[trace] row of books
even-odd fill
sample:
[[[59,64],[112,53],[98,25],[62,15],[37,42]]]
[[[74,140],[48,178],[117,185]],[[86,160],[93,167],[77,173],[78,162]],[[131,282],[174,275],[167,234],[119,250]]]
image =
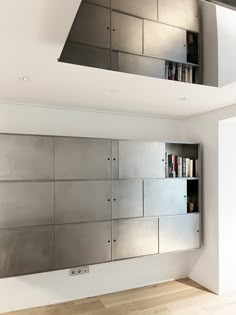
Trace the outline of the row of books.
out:
[[[192,67],[194,66],[181,64],[167,62],[165,68],[165,75],[166,79],[190,83],[195,83],[196,81],[196,77],[195,79],[196,73],[196,69]]]
[[[178,155],[168,154],[166,152],[166,177],[197,177],[199,176],[198,171],[198,160],[193,160],[189,158],[185,158],[177,156]]]

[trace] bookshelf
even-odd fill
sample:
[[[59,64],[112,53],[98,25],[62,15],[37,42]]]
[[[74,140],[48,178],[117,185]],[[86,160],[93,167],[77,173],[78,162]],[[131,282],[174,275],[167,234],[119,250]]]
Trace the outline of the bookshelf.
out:
[[[165,177],[174,180],[178,180],[185,179],[187,187],[186,204],[187,213],[200,213],[200,190],[201,170],[200,159],[201,161],[200,150],[200,144],[184,143],[166,143],[165,148]]]

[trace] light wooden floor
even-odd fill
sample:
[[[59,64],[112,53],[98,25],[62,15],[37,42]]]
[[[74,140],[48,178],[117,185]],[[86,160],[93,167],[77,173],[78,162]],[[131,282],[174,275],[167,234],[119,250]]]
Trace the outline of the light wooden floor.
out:
[[[199,285],[188,279],[176,281],[141,288],[129,290],[97,297],[84,299],[71,302],[21,311],[8,313],[12,315],[77,315],[81,314],[86,315],[174,315],[207,315],[211,314],[218,315],[236,315],[236,297],[226,298],[220,297],[209,292]]]

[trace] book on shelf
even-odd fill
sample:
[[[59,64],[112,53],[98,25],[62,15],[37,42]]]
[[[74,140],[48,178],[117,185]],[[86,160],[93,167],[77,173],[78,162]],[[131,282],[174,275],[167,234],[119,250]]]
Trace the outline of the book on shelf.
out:
[[[189,158],[185,158],[172,154],[170,154],[166,153],[165,172],[166,177],[174,178],[177,177],[188,177],[186,178],[198,177],[198,171],[199,167],[198,164],[198,160],[194,160]]]
[[[178,69],[177,67],[178,71],[177,69],[178,77],[178,81],[182,81],[182,64],[178,64]]]
[[[165,78],[169,80],[173,80],[182,82],[191,83],[196,83],[196,74],[197,72],[195,68],[194,69],[192,65],[187,65],[171,62],[166,62],[165,67]]]

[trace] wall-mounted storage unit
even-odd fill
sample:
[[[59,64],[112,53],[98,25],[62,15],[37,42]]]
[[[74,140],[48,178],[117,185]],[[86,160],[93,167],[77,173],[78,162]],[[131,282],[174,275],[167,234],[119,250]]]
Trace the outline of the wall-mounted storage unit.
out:
[[[145,216],[158,217],[164,215],[187,214],[187,202],[186,204],[187,196],[187,179],[174,180],[171,178],[167,179],[145,180],[144,183],[144,212]]]
[[[160,254],[170,252],[181,251],[199,248],[200,240],[200,229],[199,214],[189,214],[187,215],[173,216],[167,217],[163,217],[159,218],[159,250]]]
[[[191,83],[200,83],[200,76],[199,39],[200,35],[199,25],[198,0],[128,0],[83,0],[73,24],[62,52],[59,61],[81,65],[140,75],[186,82]]]
[[[127,219],[117,220],[113,222],[113,259],[115,260],[139,256],[149,255],[158,253],[158,219],[154,218],[150,219],[146,218],[140,219]]]
[[[111,234],[112,230],[111,225],[111,221],[105,221],[103,222],[94,222],[65,225],[57,225],[55,229],[55,267],[59,269],[62,268],[66,268],[70,266],[77,266],[87,264],[94,264],[109,261],[111,260]]]
[[[49,137],[14,135],[0,135],[0,277],[14,276],[90,264],[94,264],[140,256],[200,248],[200,213],[201,209],[200,160],[199,144],[170,143],[101,139],[58,137]],[[184,160],[190,166],[195,164],[195,169],[184,173]]]
[[[119,178],[164,178],[165,176],[164,166],[165,162],[165,148],[164,143],[155,142],[127,141],[119,141]]]
[[[79,14],[75,17],[74,25],[69,35],[69,40],[73,42],[77,42],[93,46],[110,49],[110,11],[109,9],[87,3],[82,2],[80,7]]]
[[[113,180],[113,197],[112,201],[113,201],[112,209],[113,219],[127,218],[138,217],[143,217],[143,184],[142,180]]]

